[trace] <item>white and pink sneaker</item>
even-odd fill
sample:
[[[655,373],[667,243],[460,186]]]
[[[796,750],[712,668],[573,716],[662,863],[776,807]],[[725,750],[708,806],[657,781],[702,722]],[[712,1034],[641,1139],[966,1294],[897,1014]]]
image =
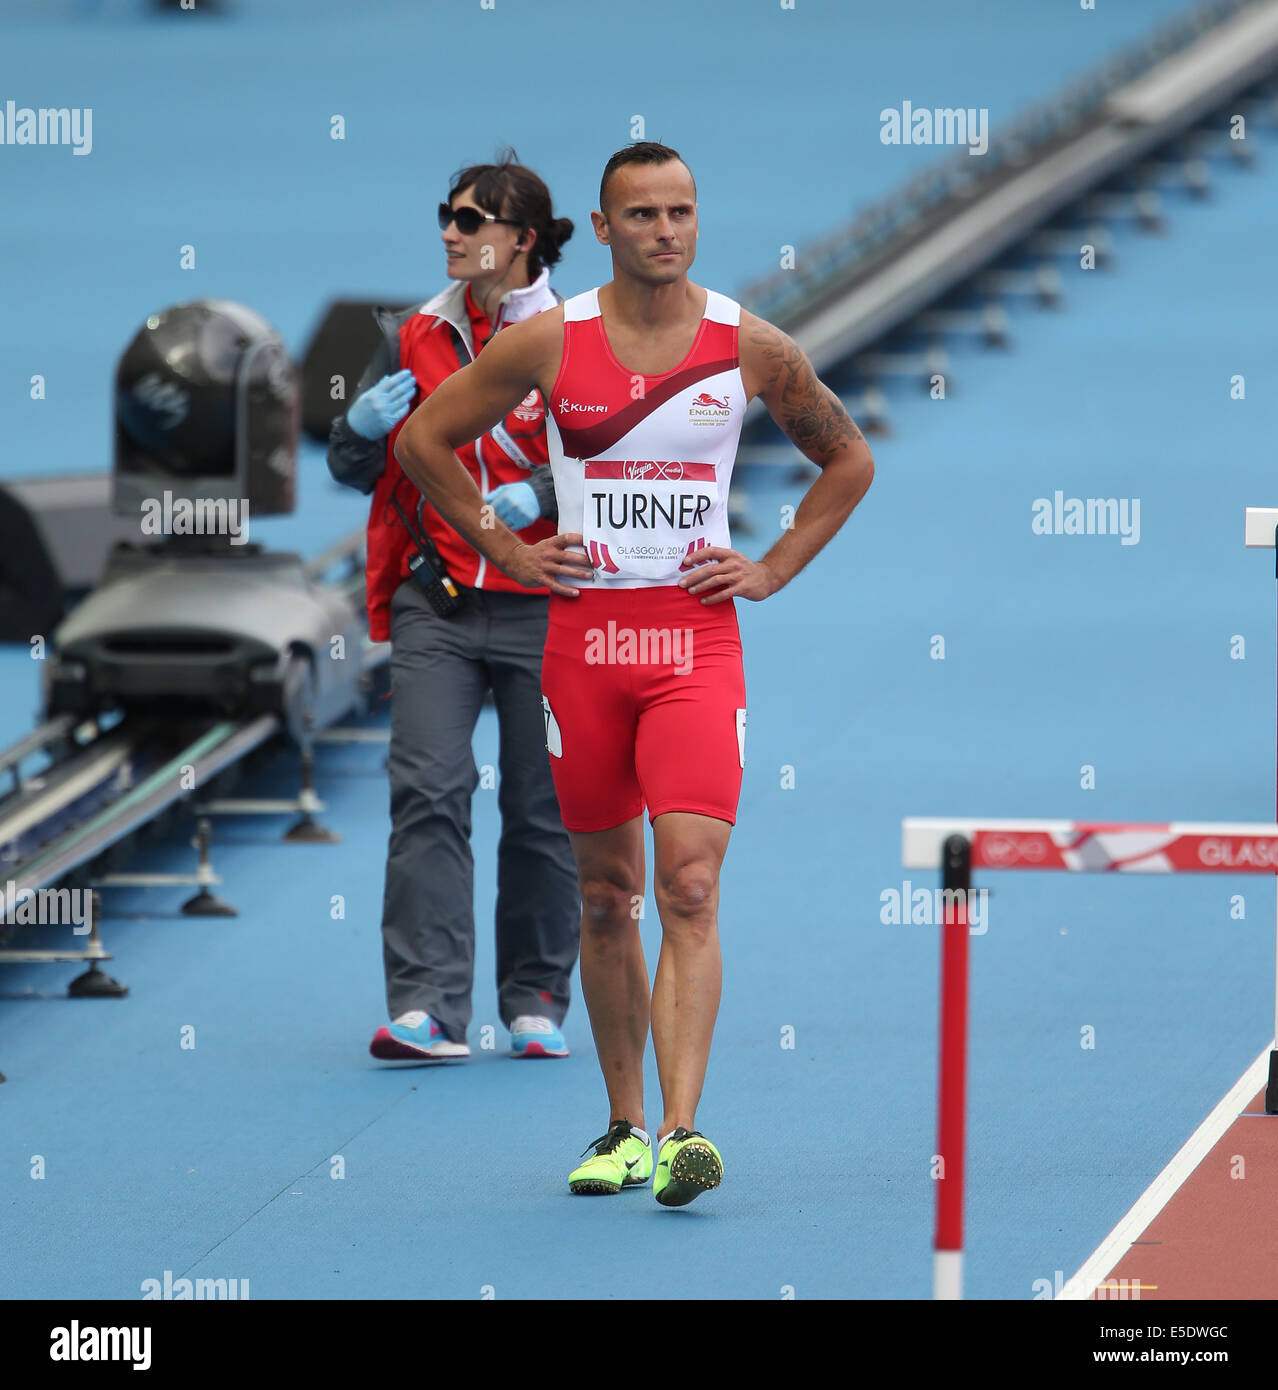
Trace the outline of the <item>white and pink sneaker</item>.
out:
[[[558,1028],[545,1016],[518,1016],[511,1024],[512,1041],[509,1055],[513,1057],[566,1057],[570,1055],[564,1039]]]
[[[415,1064],[428,1062],[466,1059],[471,1053],[466,1043],[455,1043],[449,1040],[436,1020],[423,1011],[415,1010],[401,1015],[387,1027],[383,1026],[377,1030],[369,1049],[372,1056],[382,1061]]]

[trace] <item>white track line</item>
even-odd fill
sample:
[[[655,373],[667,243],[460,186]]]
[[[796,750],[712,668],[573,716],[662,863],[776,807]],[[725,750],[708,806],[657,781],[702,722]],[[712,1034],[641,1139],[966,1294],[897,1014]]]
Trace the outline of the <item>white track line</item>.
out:
[[[1086,1300],[1113,1269],[1234,1122],[1244,1106],[1266,1083],[1269,1053],[1274,1045],[1269,1043],[1265,1048],[1079,1270],[1064,1286],[1057,1298],[1064,1300]]]

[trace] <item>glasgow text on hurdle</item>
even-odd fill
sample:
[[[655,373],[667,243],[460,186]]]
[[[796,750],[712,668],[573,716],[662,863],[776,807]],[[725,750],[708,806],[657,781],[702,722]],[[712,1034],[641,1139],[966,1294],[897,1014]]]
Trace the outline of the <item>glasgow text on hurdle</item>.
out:
[[[1278,868],[1278,841],[1244,839],[1234,842],[1224,839],[1204,838],[1198,846],[1198,857],[1201,864],[1210,868],[1251,867],[1256,866]]]

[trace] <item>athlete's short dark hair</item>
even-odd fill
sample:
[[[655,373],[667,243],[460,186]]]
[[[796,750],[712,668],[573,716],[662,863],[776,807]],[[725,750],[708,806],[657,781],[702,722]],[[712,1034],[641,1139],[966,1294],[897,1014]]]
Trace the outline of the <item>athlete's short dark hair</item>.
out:
[[[600,185],[599,202],[600,210],[605,211],[606,188],[612,174],[623,165],[635,163],[658,165],[674,161],[685,162],[676,150],[657,142],[641,141],[625,147],[612,155],[605,166]]]
[[[499,152],[497,164],[473,165],[458,171],[452,178],[448,198],[449,205],[457,193],[469,189],[478,207],[496,216],[510,218],[537,232],[537,238],[529,254],[528,272],[535,281],[543,267],[554,266],[561,258],[561,247],[572,235],[573,223],[569,218],[554,218],[551,194],[542,179],[533,171],[517,162],[517,154],[511,147]]]

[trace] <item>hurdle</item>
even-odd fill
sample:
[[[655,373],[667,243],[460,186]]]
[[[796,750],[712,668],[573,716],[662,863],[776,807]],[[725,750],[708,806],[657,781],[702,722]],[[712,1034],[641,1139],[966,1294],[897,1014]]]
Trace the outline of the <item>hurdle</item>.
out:
[[[902,866],[909,869],[941,869],[942,911],[937,1152],[933,1285],[933,1299],[953,1300],[962,1298],[964,1166],[968,1013],[968,905],[974,869],[1138,873],[1249,873],[1278,875],[1278,823],[1134,822],[910,817],[902,821]],[[1278,579],[1278,508],[1246,508],[1245,547],[1274,549]],[[1278,907],[1276,903],[1274,1043],[1270,1051],[1265,1113],[1278,1115]],[[1278,816],[1278,772],[1276,768],[1276,812]]]

